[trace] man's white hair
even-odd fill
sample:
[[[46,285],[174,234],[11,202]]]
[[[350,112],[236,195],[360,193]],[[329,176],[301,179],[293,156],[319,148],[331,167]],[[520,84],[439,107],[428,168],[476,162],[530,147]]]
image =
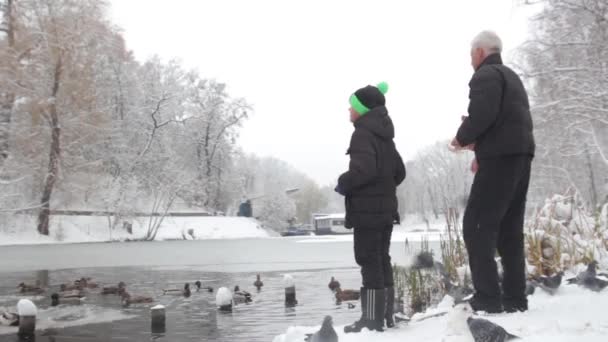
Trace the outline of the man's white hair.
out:
[[[477,35],[473,40],[471,44],[473,49],[481,48],[489,54],[492,53],[501,53],[503,48],[502,44],[502,40],[500,38],[495,32],[491,31],[483,31]]]

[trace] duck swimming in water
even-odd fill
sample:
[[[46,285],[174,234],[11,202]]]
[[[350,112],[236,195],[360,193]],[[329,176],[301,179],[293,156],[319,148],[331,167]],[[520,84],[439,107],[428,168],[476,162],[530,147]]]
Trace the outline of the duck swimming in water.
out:
[[[196,289],[197,287],[196,291],[199,292],[201,290],[206,290],[210,293],[211,293],[215,290],[213,288],[208,286],[206,287],[202,287],[202,285],[201,281],[196,281],[195,283]]]
[[[122,300],[121,301],[123,306],[126,307],[130,306],[132,304],[138,304],[153,303],[154,301],[155,300],[151,297],[143,296],[132,296],[127,292],[125,291],[121,293],[121,295]]]
[[[36,285],[30,285],[23,283],[23,282],[18,285],[18,287],[21,293],[40,294],[45,292],[45,291],[41,286],[40,281],[36,281]]]
[[[93,282],[92,283],[92,278],[86,278],[84,277],[79,280],[79,282],[81,287],[84,288],[91,289],[95,289],[99,288],[99,285],[97,283]]]
[[[103,287],[102,290],[101,294],[104,295],[108,295],[113,294],[117,295],[120,294],[126,290],[126,285],[124,282],[120,281],[117,286]]]
[[[236,304],[241,304],[248,303],[252,302],[252,297],[250,293],[246,291],[241,291],[239,287],[240,286],[235,286],[233,295],[233,299]]]
[[[163,294],[166,295],[178,295],[186,297],[190,297],[191,294],[190,285],[189,283],[186,283],[183,290],[179,289],[167,289],[163,290]]]
[[[60,290],[63,292],[69,291],[82,290],[83,288],[81,281],[82,280],[76,280],[73,284],[69,284],[69,283],[60,285]]]
[[[254,281],[254,285],[259,291],[264,285],[264,284],[261,280],[261,278],[259,274],[257,274],[256,279],[255,283]]]
[[[82,304],[85,299],[85,297],[63,297],[61,296],[57,293],[53,293],[51,296],[51,306],[57,306],[62,304],[71,305],[78,305]]]

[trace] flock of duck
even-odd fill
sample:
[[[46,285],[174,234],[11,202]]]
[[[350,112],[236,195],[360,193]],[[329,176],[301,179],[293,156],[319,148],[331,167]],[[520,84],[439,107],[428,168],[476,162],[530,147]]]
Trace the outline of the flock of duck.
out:
[[[79,305],[86,301],[86,296],[94,294],[104,296],[114,295],[119,297],[123,307],[127,307],[133,304],[146,304],[153,303],[157,300],[151,296],[139,295],[130,293],[125,282],[121,281],[116,286],[102,286],[88,277],[83,277],[72,282],[59,285],[59,291],[50,293],[51,307],[62,305]],[[215,288],[203,285],[202,281],[198,280],[193,283],[195,288],[191,289],[191,283],[185,283],[183,288],[170,288],[162,290],[162,296],[182,296],[186,298],[190,297],[193,291],[213,293]],[[360,290],[342,289],[340,283],[332,276],[328,287],[335,295],[336,303],[339,304],[343,302],[356,301],[360,299]],[[34,284],[20,283],[17,287],[21,295],[42,295],[48,292],[48,289],[42,286],[39,280]],[[232,304],[250,304],[253,300],[252,294],[243,290],[237,285],[231,293]],[[0,325],[19,326],[19,316],[12,312],[1,312],[0,317]],[[259,274],[253,284],[259,292],[264,285]],[[351,302],[347,305],[351,309],[355,307]]]
[[[115,286],[101,286],[90,278],[83,277],[70,283],[66,283],[59,285],[59,291],[50,293],[51,307],[62,305],[77,305],[81,304],[86,300],[86,296],[93,294],[104,296],[113,295],[120,297],[121,303],[123,307],[127,307],[133,304],[141,304],[154,303],[156,299],[150,296],[138,295],[132,294],[128,291],[126,283],[122,281]],[[42,286],[40,281],[36,281],[33,285],[22,282],[17,287],[20,295],[42,295],[46,293],[48,289]],[[170,288],[162,290],[162,296],[182,296],[186,298],[192,296],[192,291],[190,287],[190,283],[185,283],[183,288]],[[0,325],[9,326],[19,326],[19,315],[13,312],[0,312]],[[249,303],[253,300],[249,292],[240,290],[237,284],[232,295],[234,303]],[[194,283],[196,293],[203,291],[210,293],[214,293],[214,288],[210,286],[204,286],[200,280],[196,280]],[[264,286],[259,274],[253,285],[259,290]]]

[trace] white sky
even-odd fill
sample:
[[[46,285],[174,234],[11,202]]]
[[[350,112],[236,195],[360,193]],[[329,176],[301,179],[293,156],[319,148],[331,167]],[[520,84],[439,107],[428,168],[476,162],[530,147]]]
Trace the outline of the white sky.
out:
[[[438,140],[452,138],[468,103],[468,84],[472,71],[469,60],[470,40],[482,29],[493,29],[502,36],[507,53],[526,39],[526,8],[519,7],[517,0],[438,0],[432,1],[368,0],[112,0],[111,20],[123,28],[128,47],[140,61],[156,54],[165,59],[178,58],[189,68],[197,68],[203,76],[227,83],[231,96],[246,98],[255,111],[242,130],[240,142],[245,151],[283,159],[322,184],[333,184],[349,163],[345,154],[353,127],[348,121],[348,97],[358,88],[383,81],[389,82],[387,105],[396,127],[396,144],[405,159],[412,159],[419,149]]]

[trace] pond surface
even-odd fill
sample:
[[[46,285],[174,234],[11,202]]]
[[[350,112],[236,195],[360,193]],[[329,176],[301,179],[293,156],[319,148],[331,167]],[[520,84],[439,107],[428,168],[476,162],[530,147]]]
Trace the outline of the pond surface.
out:
[[[335,276],[345,288],[359,289],[360,283],[359,270],[353,259],[352,242],[312,238],[295,237],[275,239],[187,241],[0,247],[0,308],[13,308],[20,297],[15,286],[20,282],[33,283],[38,279],[51,289],[44,295],[32,298],[39,307],[37,341],[47,342],[88,341],[100,342],[105,341],[272,341],[274,336],[285,332],[290,325],[318,325],[325,315],[332,314],[336,325],[351,323],[360,316],[359,303],[351,310],[346,303],[337,304],[327,285],[331,276]],[[90,277],[98,283],[113,285],[124,280],[131,295],[153,296],[155,303],[122,308],[118,296],[103,296],[94,290],[89,291],[83,305],[49,308],[49,296],[62,283],[70,282],[82,277]],[[205,286],[232,288],[237,285],[253,294],[253,304],[239,305],[229,314],[218,312],[215,305],[215,293],[196,292],[189,298],[165,296],[162,290],[166,288],[181,288],[185,282],[192,283],[200,279]],[[157,304],[165,304],[167,312],[166,333],[155,336],[150,330],[150,307]],[[299,305],[294,308],[285,308],[282,278],[287,272],[295,278]],[[393,261],[404,264],[417,245],[407,252],[403,242],[393,241]],[[17,341],[15,329],[0,326],[0,341]],[[252,285],[258,272],[266,285],[258,293]]]

